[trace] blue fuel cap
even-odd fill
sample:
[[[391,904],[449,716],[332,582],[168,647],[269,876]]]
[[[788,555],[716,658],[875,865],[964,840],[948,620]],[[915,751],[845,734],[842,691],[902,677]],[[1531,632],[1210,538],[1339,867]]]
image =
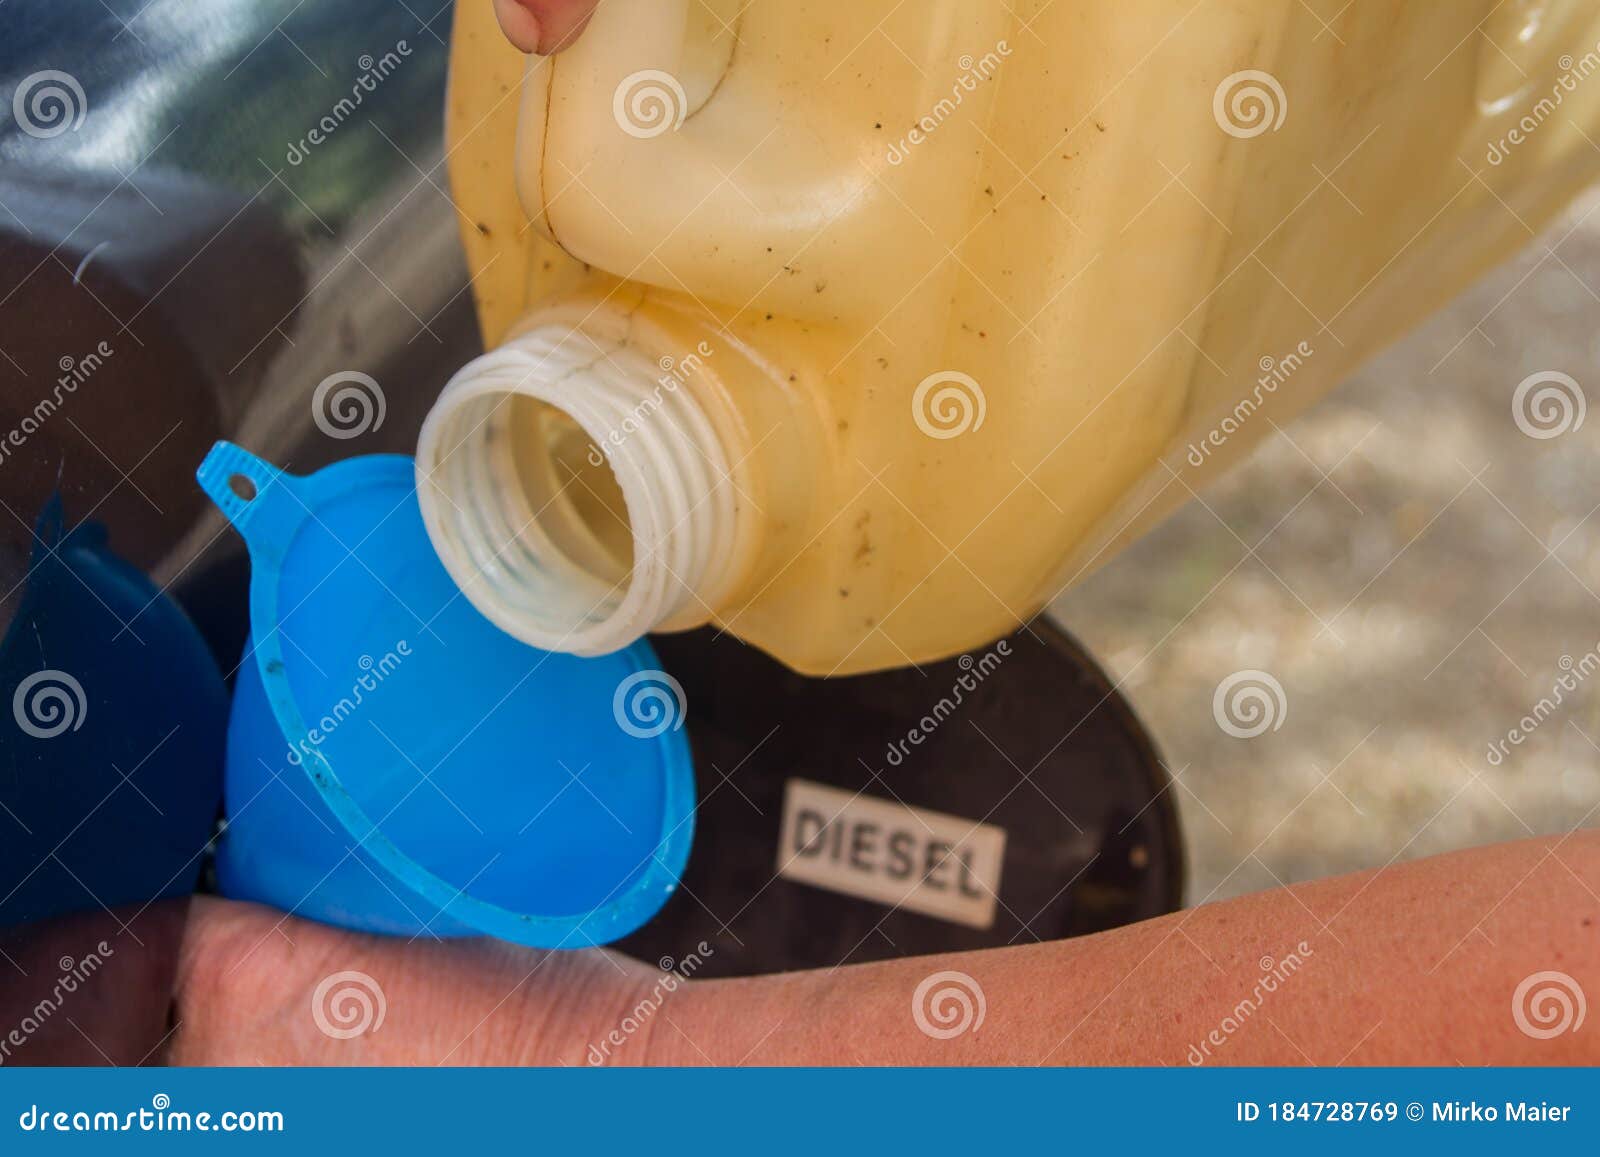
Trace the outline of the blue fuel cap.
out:
[[[224,832],[217,851],[218,883],[224,894],[348,928],[413,936],[489,935],[541,948],[578,948],[608,943],[644,925],[675,890],[692,843],[694,787],[681,692],[644,642],[608,656],[588,659],[536,650],[500,631],[473,608],[434,555],[417,506],[412,458],[392,455],[358,457],[299,478],[225,442],[216,445],[198,470],[198,481],[246,540],[252,564],[249,649],[238,673],[227,748]]]

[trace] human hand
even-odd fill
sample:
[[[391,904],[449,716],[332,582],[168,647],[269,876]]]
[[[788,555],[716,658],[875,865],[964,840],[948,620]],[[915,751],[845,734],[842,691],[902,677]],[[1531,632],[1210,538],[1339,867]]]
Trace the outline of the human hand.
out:
[[[587,24],[599,0],[492,0],[496,16],[503,32],[513,45],[523,52],[545,54],[555,53],[569,46]]]

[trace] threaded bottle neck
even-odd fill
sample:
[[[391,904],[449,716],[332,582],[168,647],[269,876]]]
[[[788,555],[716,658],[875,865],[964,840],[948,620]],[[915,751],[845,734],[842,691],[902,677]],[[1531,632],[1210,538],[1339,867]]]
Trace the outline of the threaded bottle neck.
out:
[[[568,326],[542,324],[464,366],[447,384],[423,426],[417,453],[418,496],[429,537],[452,578],[480,611],[508,633],[545,650],[592,656],[616,651],[653,630],[706,623],[728,582],[737,524],[728,453],[713,423],[684,381],[661,371],[664,364],[630,343],[607,344]]]

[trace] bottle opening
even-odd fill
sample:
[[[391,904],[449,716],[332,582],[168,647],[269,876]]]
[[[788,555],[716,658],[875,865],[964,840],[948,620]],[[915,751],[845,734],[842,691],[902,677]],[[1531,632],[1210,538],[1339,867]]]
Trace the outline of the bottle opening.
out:
[[[542,649],[588,655],[610,653],[661,627],[694,625],[712,617],[706,595],[720,584],[733,547],[734,509],[726,455],[714,427],[681,381],[658,378],[655,362],[630,344],[607,348],[575,330],[545,325],[464,366],[446,387],[424,425],[417,454],[418,495],[428,533],[447,570],[475,606],[502,629]]]
[[[514,397],[510,399],[509,450],[518,481],[536,521],[558,551],[577,567],[614,586],[625,581],[632,569],[633,544],[625,497],[614,471],[596,444],[569,414],[527,397]]]

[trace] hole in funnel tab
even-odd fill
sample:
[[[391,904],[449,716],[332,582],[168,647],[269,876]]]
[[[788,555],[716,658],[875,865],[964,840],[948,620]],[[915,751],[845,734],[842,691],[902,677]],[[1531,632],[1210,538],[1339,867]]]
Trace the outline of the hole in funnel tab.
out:
[[[252,500],[257,496],[258,490],[253,480],[242,474],[233,474],[228,481],[228,486],[231,492],[242,500],[247,502]]]

